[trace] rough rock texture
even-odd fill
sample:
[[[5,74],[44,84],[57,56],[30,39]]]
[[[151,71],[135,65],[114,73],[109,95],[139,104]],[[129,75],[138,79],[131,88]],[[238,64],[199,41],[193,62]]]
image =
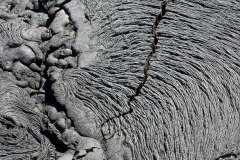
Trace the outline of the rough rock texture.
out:
[[[210,1],[170,0],[143,0],[139,1],[119,0],[4,0],[0,2],[0,137],[0,159],[47,159],[70,160],[74,159],[91,160],[125,160],[196,159],[240,159],[240,148],[239,102],[240,91],[240,1],[232,0],[228,1],[214,0]]]
[[[0,142],[1,148],[0,155],[1,159],[54,159],[54,152],[53,147],[45,136],[41,134],[40,130],[42,129],[42,119],[44,115],[39,113],[34,110],[35,104],[35,100],[31,98],[24,90],[16,86],[12,82],[8,82],[5,78],[1,76],[0,79],[0,104],[1,109],[0,114],[0,121],[1,125],[0,130],[1,130],[0,137]]]

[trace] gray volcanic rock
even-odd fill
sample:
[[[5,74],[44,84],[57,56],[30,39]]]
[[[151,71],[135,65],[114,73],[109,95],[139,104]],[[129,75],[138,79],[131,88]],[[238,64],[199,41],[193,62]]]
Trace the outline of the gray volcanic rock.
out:
[[[42,124],[42,118],[45,116],[35,111],[35,100],[30,97],[27,92],[13,84],[12,82],[8,82],[4,77],[0,76],[0,112],[0,121],[1,125],[0,130],[0,143],[1,147],[0,154],[1,159],[54,159],[54,148],[49,141],[46,136],[41,134]]]
[[[126,0],[26,0],[21,1],[11,0],[2,0],[0,4],[0,144],[0,159],[15,159],[102,160],[106,159],[117,160],[125,160],[196,159],[240,159],[239,141],[240,71],[240,1],[213,1],[153,0],[132,1]]]

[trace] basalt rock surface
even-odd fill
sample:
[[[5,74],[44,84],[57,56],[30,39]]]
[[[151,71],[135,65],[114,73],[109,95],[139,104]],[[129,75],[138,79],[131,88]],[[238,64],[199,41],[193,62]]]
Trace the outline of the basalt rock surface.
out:
[[[240,26],[240,0],[223,1],[219,0],[206,1],[176,0],[143,0],[139,1],[121,0],[2,0],[0,4],[0,160],[28,159],[32,160],[122,160],[201,159],[240,159]]]

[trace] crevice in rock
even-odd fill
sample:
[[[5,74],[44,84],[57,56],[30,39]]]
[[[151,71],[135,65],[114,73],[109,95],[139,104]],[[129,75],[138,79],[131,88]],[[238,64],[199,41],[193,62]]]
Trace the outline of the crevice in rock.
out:
[[[106,152],[107,151],[106,144],[108,139],[106,139],[102,129],[100,130],[102,137],[101,144],[104,151]]]
[[[58,47],[53,47],[49,44],[48,48],[45,48],[45,56],[40,64],[45,66],[41,73],[40,72],[42,79],[45,79],[44,83],[42,80],[40,87],[41,86],[38,90],[38,91],[31,93],[30,96],[32,96],[39,93],[44,95],[44,101],[42,105],[48,106],[46,105],[54,106],[58,112],[62,111],[66,113],[66,110],[64,106],[63,106],[57,101],[55,95],[54,97],[54,92],[51,87],[53,83],[48,75],[48,71],[51,66],[46,65],[47,59],[47,58],[50,54],[59,49]],[[42,134],[46,136],[51,142],[54,146],[57,152],[63,153],[67,151],[69,148],[66,144],[63,143],[59,130],[56,132],[59,132],[59,135],[55,135],[58,134],[53,130],[57,130],[53,123],[50,122],[49,117],[45,117],[47,118],[46,122],[47,123],[43,122],[44,126],[44,131],[43,129]],[[59,9],[55,11],[54,15],[50,16],[45,8],[44,8],[42,3],[40,4],[41,6],[42,12],[48,14],[49,18],[46,25],[47,29],[53,21],[56,15],[56,13],[63,9],[65,11],[64,5],[71,1],[72,0],[65,0],[67,1],[62,1],[64,2],[55,6],[60,8]],[[52,125],[55,128],[51,128]],[[69,15],[67,12],[65,13]],[[68,119],[67,114],[66,116]],[[42,89],[43,91],[40,90]]]
[[[45,92],[45,102],[46,104],[55,106],[58,111],[64,111],[66,114],[66,110],[64,106],[63,106],[58,102],[57,101],[53,91],[51,88],[51,87],[53,83],[48,75],[48,71],[51,66],[46,65],[46,60],[49,55],[54,52],[58,50],[59,48],[57,47],[49,46],[49,48],[46,52],[46,54],[44,58],[43,63],[45,65],[45,69],[41,72],[43,78],[44,77],[46,80],[45,84],[43,87],[43,88]],[[71,21],[70,14],[64,6],[65,5],[71,1],[72,0],[66,0],[61,3],[54,6],[57,7],[59,7],[59,9],[57,9],[52,17],[50,15],[49,25],[46,26],[49,27],[49,26],[53,21],[57,12],[61,11],[59,10],[64,10],[67,15],[68,15]],[[67,67],[63,69],[68,69],[71,67],[67,66]],[[74,52],[72,56],[77,56]],[[74,28],[73,29],[76,33],[76,28]],[[65,46],[63,45],[60,47],[64,48]],[[60,59],[64,57],[59,56]],[[71,47],[71,50],[73,50],[73,47]]]
[[[63,106],[57,101],[55,95],[54,97],[54,92],[51,87],[54,82],[53,82],[48,75],[48,71],[50,67],[45,64],[45,68],[42,73],[42,77],[46,80],[42,88],[45,92],[44,91],[45,99],[45,104],[42,105],[48,106],[46,105],[54,106],[58,112],[64,111],[62,112],[66,113],[67,112],[64,106]],[[63,142],[61,138],[63,137],[58,137],[54,131],[53,128],[49,128],[50,126],[48,125],[53,125],[50,121],[48,116],[48,123],[45,123],[46,127],[46,131],[45,129],[42,134],[49,138],[51,142],[55,147],[57,152],[64,153],[70,148],[65,144]],[[50,54],[57,50],[59,48],[50,47],[48,51],[46,53],[43,63],[45,63],[48,56]],[[66,114],[66,118],[69,118],[67,116]],[[54,129],[56,129],[55,127]],[[59,136],[61,136],[60,134]]]
[[[55,145],[53,146],[57,149],[55,150],[62,153],[64,153],[69,149],[67,145],[66,145],[61,141],[58,139],[56,135],[52,133],[48,130],[45,130],[41,133],[44,135],[49,138],[50,142]]]
[[[220,157],[216,158],[216,160],[231,159],[236,159],[238,156],[238,154],[232,153],[228,153],[230,154],[221,155]]]
[[[132,101],[134,101],[135,97],[139,96],[140,93],[142,88],[145,84],[148,78],[148,72],[150,65],[150,61],[153,55],[156,51],[156,46],[158,42],[157,33],[157,28],[159,24],[166,12],[166,7],[169,2],[174,2],[174,0],[165,0],[161,3],[160,8],[160,12],[155,18],[152,27],[152,31],[153,41],[151,45],[151,47],[152,51],[149,54],[146,60],[145,66],[144,69],[144,77],[143,79],[137,88],[134,95],[131,96],[128,102],[128,105],[131,111],[133,110],[131,106]]]
[[[64,1],[63,2],[63,3],[56,5],[55,6],[55,7],[59,7],[58,11],[57,9],[55,13],[59,12],[61,9],[64,9],[65,12],[65,10],[64,5],[70,2],[72,0],[66,0]],[[68,15],[70,15],[69,13]]]
[[[86,157],[89,153],[94,152],[94,150],[95,148],[98,149],[100,148],[95,147],[91,147],[93,148],[85,149],[86,153],[83,155],[77,156],[78,153],[79,155],[79,151],[78,151],[75,153],[76,159],[80,159]]]
[[[134,95],[131,96],[128,102],[129,109],[127,112],[121,113],[118,115],[114,117],[112,117],[108,119],[103,123],[102,123],[101,127],[105,126],[104,125],[112,120],[120,118],[132,113],[133,111],[133,107],[132,109],[131,103],[134,101],[135,97],[139,96],[140,93],[142,88],[145,84],[147,80],[148,76],[148,71],[150,66],[150,62],[152,57],[156,50],[156,46],[158,42],[157,33],[157,28],[159,24],[166,12],[166,7],[169,2],[174,2],[174,0],[165,0],[161,3],[160,8],[160,12],[155,18],[152,26],[152,30],[151,32],[153,37],[153,41],[151,45],[151,51],[148,56],[146,60],[145,66],[144,69],[144,77],[140,84],[138,86],[136,90]],[[104,136],[104,134],[101,129],[103,138],[102,142],[106,141],[112,137],[115,133],[109,138],[106,139]],[[118,132],[117,130],[116,132]]]
[[[41,13],[46,13],[46,15],[48,11],[45,9],[41,1],[39,1],[39,8],[35,11]]]
[[[103,123],[102,123],[101,127],[103,127],[103,125],[111,121],[112,120],[117,118],[118,120],[118,118],[126,116],[127,114],[131,114],[133,111],[132,107],[131,109],[130,107],[129,110],[127,112],[121,113],[118,115],[114,117],[112,117],[108,119]]]
[[[157,32],[156,34],[157,27],[159,23],[162,19],[166,12],[166,7],[167,3],[172,2],[174,2],[174,0],[165,0],[161,3],[160,8],[160,13],[155,17],[151,32],[152,32],[153,39],[154,39],[151,46],[152,51],[149,54],[146,60],[145,66],[144,69],[144,77],[143,79],[137,88],[134,95],[131,96],[128,102],[129,110],[127,112],[121,113],[118,116],[112,117],[105,121],[102,125],[102,126],[106,123],[116,118],[120,118],[122,116],[126,116],[124,115],[131,114],[133,111],[133,109],[131,105],[132,101],[134,101],[135,97],[139,96],[140,93],[142,88],[145,84],[147,80],[148,76],[148,72],[150,65],[150,61],[152,57],[152,56],[155,52],[157,43],[158,43]]]

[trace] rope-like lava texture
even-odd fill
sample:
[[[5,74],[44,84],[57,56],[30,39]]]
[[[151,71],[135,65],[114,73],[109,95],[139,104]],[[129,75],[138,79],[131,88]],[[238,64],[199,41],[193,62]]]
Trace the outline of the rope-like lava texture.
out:
[[[114,135],[121,132],[124,140],[120,141],[121,145],[129,149],[133,159],[216,159],[225,155],[232,155],[237,156],[239,152],[239,129],[240,63],[239,48],[240,34],[239,30],[240,22],[240,1],[202,1],[198,2],[179,0],[174,3],[168,3],[164,11],[164,15],[153,34],[153,24],[159,14],[160,2],[152,0],[153,1],[114,1],[108,2],[82,1],[88,11],[88,17],[95,31],[92,36],[98,37],[98,45],[104,46],[98,53],[101,58],[90,66],[66,71],[62,80],[58,79],[53,86],[57,100],[64,103],[69,116],[80,133],[91,133],[82,131],[84,126],[86,131],[92,129],[91,125],[99,129],[93,135],[99,134],[101,129],[105,138],[106,150],[111,149],[110,145],[114,140]],[[147,77],[138,94],[135,92],[146,75]],[[155,44],[153,53],[152,42],[157,39],[159,41]],[[144,71],[147,59],[149,61],[147,71]],[[91,110],[83,109],[76,112],[76,107],[83,108],[88,108]],[[106,132],[103,131],[102,124],[107,126]],[[123,153],[122,157],[126,156],[127,149]],[[109,154],[121,154],[116,151]],[[83,115],[92,115],[87,117],[80,117]],[[96,119],[88,118],[96,116]],[[88,114],[83,114],[85,110]],[[131,104],[128,103],[131,98]]]

